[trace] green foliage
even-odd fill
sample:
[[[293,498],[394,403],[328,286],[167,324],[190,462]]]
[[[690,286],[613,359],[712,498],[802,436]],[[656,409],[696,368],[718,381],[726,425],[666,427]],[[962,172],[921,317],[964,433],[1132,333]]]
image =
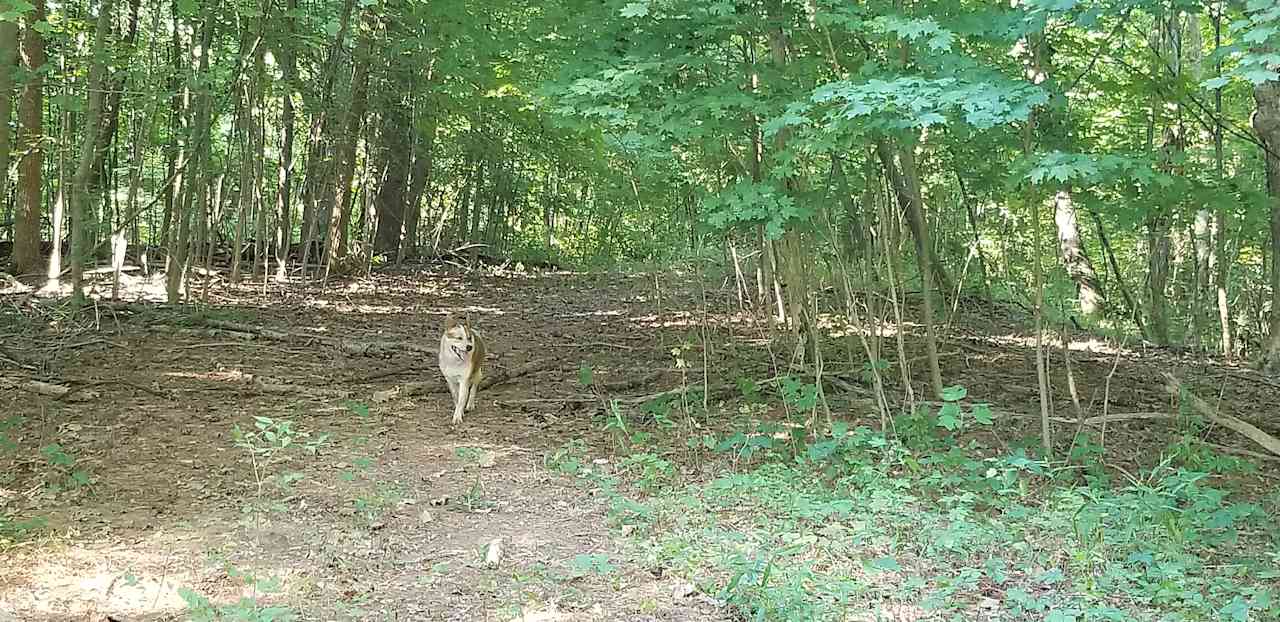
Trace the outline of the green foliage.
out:
[[[793,620],[842,619],[844,612],[905,603],[964,620],[980,582],[1000,586],[991,593],[1001,609],[1012,615],[1044,620],[1099,619],[1261,619],[1280,614],[1272,558],[1278,542],[1275,518],[1253,504],[1232,501],[1228,492],[1206,485],[1206,474],[1160,465],[1125,487],[1053,485],[1045,466],[1018,453],[983,457],[957,448],[923,454],[919,470],[901,470],[913,451],[864,428],[852,430],[837,421],[830,434],[807,445],[796,461],[777,454],[748,469],[705,481],[653,487],[643,466],[656,463],[653,454],[638,454],[620,474],[642,498],[613,501],[615,507],[643,508],[644,521],[663,528],[631,532],[645,562],[675,571],[746,619]],[[952,404],[964,398],[963,390],[949,389]],[[620,495],[614,483],[605,494]],[[1042,495],[1026,494],[1049,485]]]
[[[74,490],[92,485],[93,480],[89,473],[82,468],[77,468],[77,458],[60,444],[54,443],[41,447],[40,452],[45,460],[50,472],[47,483],[47,487],[51,493],[55,494],[68,490]]]

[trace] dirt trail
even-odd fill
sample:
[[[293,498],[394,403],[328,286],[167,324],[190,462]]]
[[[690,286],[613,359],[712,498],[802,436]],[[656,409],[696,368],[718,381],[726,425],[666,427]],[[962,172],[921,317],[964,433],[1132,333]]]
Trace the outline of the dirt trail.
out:
[[[671,348],[698,340],[692,325],[702,311],[672,304],[695,299],[693,285],[668,276],[659,305],[651,275],[425,275],[404,273],[339,284],[323,292],[292,288],[218,290],[209,317],[316,335],[435,344],[444,312],[469,312],[493,349],[492,364],[509,368],[544,359],[546,368],[490,389],[459,431],[448,429],[448,393],[394,392],[401,384],[438,382],[431,356],[354,357],[305,341],[248,340],[201,326],[187,313],[136,305],[101,308],[92,326],[49,325],[53,310],[0,316],[0,336],[11,361],[0,370],[13,377],[35,371],[47,377],[94,384],[92,400],[62,401],[0,388],[0,412],[24,416],[25,422],[4,432],[18,447],[0,454],[0,511],[14,519],[42,517],[49,522],[40,534],[0,553],[0,620],[179,620],[186,606],[179,587],[221,604],[245,595],[291,606],[307,620],[587,620],[727,620],[712,600],[681,590],[681,581],[628,558],[625,542],[611,535],[602,500],[547,466],[547,457],[575,440],[605,470],[613,463],[612,444],[603,432],[598,403],[581,397],[577,369],[587,363],[599,383],[648,378],[626,392],[637,396],[677,385]],[[964,310],[943,353],[947,379],[1011,412],[1035,413],[1034,367],[1025,344],[992,342],[990,335],[1016,334],[1016,326],[985,311]],[[1168,410],[1168,400],[1152,380],[1155,369],[1178,368],[1221,393],[1228,411],[1277,412],[1280,391],[1246,372],[1153,356],[1124,355],[1111,381],[1110,412]],[[733,324],[729,296],[713,291],[711,368],[723,379],[771,376],[772,360],[758,329]],[[329,436],[314,456],[294,447],[256,462],[233,442],[233,426],[253,430],[254,416],[295,422],[295,431]],[[1078,352],[1072,362],[1085,407],[1095,414],[1115,358],[1109,353]],[[1166,440],[1167,432],[1140,421],[1113,427],[1137,456]],[[847,417],[876,420],[859,395],[835,402]],[[1058,415],[1072,416],[1065,382],[1054,383]],[[62,468],[40,450],[56,443],[73,462]],[[1211,441],[1252,449],[1226,432],[1215,431]],[[484,562],[494,539],[502,552],[495,566]],[[68,477],[81,470],[93,483],[75,487]],[[1035,428],[1029,419],[1023,429],[1002,429],[1007,439]],[[257,389],[248,377],[293,390]],[[416,365],[416,371],[363,379]]]

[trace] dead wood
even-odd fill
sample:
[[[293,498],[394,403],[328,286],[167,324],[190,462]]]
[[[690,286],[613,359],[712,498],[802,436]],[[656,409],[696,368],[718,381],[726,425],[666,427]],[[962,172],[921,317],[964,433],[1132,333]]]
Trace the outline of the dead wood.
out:
[[[350,396],[351,392],[345,390],[314,387],[292,384],[257,375],[247,375],[245,379],[251,385],[254,390],[264,393],[279,394],[299,394],[316,397],[322,397],[345,398]]]
[[[1164,373],[1166,392],[1175,397],[1183,399],[1193,410],[1214,422],[1247,437],[1273,454],[1280,456],[1280,440],[1247,422],[1230,415],[1221,412],[1215,407],[1196,395],[1174,375],[1168,372]]]
[[[375,356],[400,351],[407,351],[427,355],[437,355],[438,346],[424,345],[407,340],[392,341],[388,340],[372,340],[366,341],[274,329],[229,321],[213,319],[207,319],[203,321],[209,327],[251,334],[270,340],[285,342],[318,343],[334,347],[347,354],[358,356]]]
[[[34,371],[37,369],[34,365],[24,362],[17,356],[0,346],[0,362],[7,363],[16,367],[30,371]]]
[[[85,390],[81,388],[75,388],[64,385],[29,379],[22,380],[0,377],[0,387],[20,390],[57,399],[65,399],[69,401],[87,401],[95,399],[100,396],[96,392]]]

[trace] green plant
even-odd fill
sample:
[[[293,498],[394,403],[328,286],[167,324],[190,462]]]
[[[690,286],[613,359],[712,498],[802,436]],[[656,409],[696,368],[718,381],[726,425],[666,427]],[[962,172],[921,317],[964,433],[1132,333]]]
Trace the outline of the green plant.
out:
[[[73,490],[92,485],[93,480],[87,471],[77,467],[77,458],[60,444],[54,443],[45,446],[40,449],[40,453],[45,459],[51,473],[48,479],[47,486],[50,492],[55,494],[68,490]]]

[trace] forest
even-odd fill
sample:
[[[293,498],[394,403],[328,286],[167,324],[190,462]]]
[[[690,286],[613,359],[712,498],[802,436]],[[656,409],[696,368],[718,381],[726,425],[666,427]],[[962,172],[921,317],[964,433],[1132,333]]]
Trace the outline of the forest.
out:
[[[564,0],[524,3],[480,0],[0,0],[0,621],[540,620],[821,621],[1280,621],[1280,4],[1272,0]]]

